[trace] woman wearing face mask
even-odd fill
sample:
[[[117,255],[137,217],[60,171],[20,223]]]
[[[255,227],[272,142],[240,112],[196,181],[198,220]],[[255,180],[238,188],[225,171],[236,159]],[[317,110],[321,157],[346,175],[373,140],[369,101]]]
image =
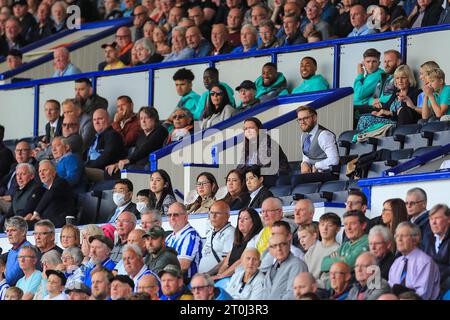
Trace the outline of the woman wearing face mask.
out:
[[[196,187],[198,196],[196,200],[192,204],[188,205],[187,210],[189,214],[194,213],[207,213],[215,201],[215,195],[218,189],[217,182],[215,178],[211,173],[207,172],[203,172],[198,175],[197,180]]]
[[[201,130],[206,129],[227,119],[231,117],[235,109],[231,105],[231,104],[226,88],[222,85],[218,84],[211,87],[209,101],[205,110],[201,124]]]
[[[149,190],[151,189],[141,189],[136,195],[136,207],[138,211],[142,214],[142,213],[145,209],[149,207],[150,202],[154,201],[154,194]]]
[[[250,198],[245,182],[245,178],[242,172],[236,169],[229,172],[226,178],[226,185],[228,192],[223,199],[225,201],[229,204],[231,210],[237,210],[241,209],[249,202]]]
[[[154,197],[153,201],[150,203],[149,207],[160,211],[164,214],[167,214],[168,209],[170,205],[176,201],[171,182],[169,174],[164,170],[160,169],[153,172],[150,179],[150,190]]]

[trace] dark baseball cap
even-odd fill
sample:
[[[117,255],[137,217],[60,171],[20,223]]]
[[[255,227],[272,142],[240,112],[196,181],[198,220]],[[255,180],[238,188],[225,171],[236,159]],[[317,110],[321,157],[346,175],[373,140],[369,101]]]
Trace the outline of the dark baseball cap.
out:
[[[132,290],[134,290],[134,281],[127,275],[117,275],[112,278],[111,283],[114,281],[118,281],[122,283],[127,284],[131,287]]]
[[[15,49],[11,49],[8,51],[8,55],[9,55],[22,58],[23,56],[21,52],[19,50]]]
[[[47,277],[47,280],[49,276],[53,274],[54,275],[58,276],[61,279],[62,285],[66,286],[65,285],[67,280],[63,272],[62,272],[58,270],[48,270],[45,272]]]
[[[163,274],[168,273],[178,278],[182,278],[182,273],[180,268],[175,265],[171,264],[169,264],[165,266],[164,269],[159,272],[158,275],[161,278]]]
[[[156,239],[161,237],[165,237],[165,233],[164,229],[158,226],[155,226],[151,228],[143,235],[143,238],[148,237],[152,237],[150,238]]]
[[[25,0],[14,0],[12,6],[13,7],[16,5],[28,5],[27,1]]]
[[[249,80],[245,80],[234,90],[239,91],[241,89],[252,89],[256,90],[256,86],[255,86],[254,82],[253,82]]]
[[[79,282],[75,282],[66,287],[65,293],[68,294],[71,292],[79,292],[87,294],[89,297],[91,294],[91,289],[83,283]]]
[[[117,48],[117,42],[113,41],[115,42],[109,43],[105,43],[101,45],[102,50],[103,49],[109,46],[115,48],[113,49]]]
[[[112,240],[109,238],[103,235],[95,235],[88,238],[90,244],[93,240],[97,240],[107,245],[110,249],[111,251],[114,247],[114,244]]]

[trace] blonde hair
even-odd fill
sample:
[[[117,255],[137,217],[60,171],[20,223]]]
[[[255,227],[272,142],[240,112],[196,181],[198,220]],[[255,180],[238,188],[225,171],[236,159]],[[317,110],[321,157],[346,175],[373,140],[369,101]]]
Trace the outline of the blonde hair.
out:
[[[442,79],[445,83],[445,74],[443,70],[439,68],[435,68],[428,72],[426,74],[427,77],[433,79]]]
[[[413,73],[409,66],[407,65],[401,65],[395,70],[394,75],[394,79],[399,76],[402,75],[404,75],[408,77],[409,85],[411,87],[415,87],[417,83]]]
[[[424,63],[419,67],[421,68],[424,73],[428,72],[434,69],[440,68],[440,66],[434,61],[428,61]]]
[[[311,224],[303,225],[299,228],[298,232],[302,231],[306,231],[310,233],[310,234],[314,234],[318,235],[319,234],[319,230],[316,224],[312,223]]]

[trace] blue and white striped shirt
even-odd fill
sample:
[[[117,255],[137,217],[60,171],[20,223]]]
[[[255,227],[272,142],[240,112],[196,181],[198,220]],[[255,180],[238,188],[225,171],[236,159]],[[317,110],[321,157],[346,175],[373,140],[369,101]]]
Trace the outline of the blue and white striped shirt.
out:
[[[5,300],[5,296],[6,290],[10,287],[8,283],[7,284],[6,279],[2,279],[4,280],[0,281],[0,300]]]
[[[156,274],[152,271],[144,264],[142,268],[141,269],[132,280],[134,281],[134,292],[137,292],[138,283],[143,276],[149,274],[150,274],[156,277],[157,280],[159,285],[161,284],[160,279],[157,274]]]
[[[187,273],[187,277],[190,278],[198,272],[198,267],[201,257],[202,245],[202,241],[200,236],[196,230],[188,223],[185,227],[175,234],[175,233],[170,234],[166,239],[165,243],[167,247],[170,247],[176,250],[178,254],[178,258],[186,259],[192,261]]]

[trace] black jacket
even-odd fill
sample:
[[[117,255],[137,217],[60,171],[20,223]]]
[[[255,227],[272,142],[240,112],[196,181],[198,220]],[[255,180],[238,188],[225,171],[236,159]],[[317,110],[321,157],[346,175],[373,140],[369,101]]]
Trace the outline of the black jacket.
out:
[[[17,189],[12,199],[11,206],[8,213],[8,217],[15,216],[15,215],[24,217],[28,214],[34,212],[45,191],[41,184],[32,180],[22,189]]]
[[[272,192],[265,187],[263,186],[261,189],[253,199],[254,200],[249,199],[249,204],[248,202],[247,207],[256,208],[261,208],[263,201],[268,198],[273,196]]]
[[[136,65],[143,65],[147,64],[156,63],[163,61],[164,57],[159,54],[160,53],[156,53],[151,56],[144,62],[140,62],[142,61],[137,62]]]
[[[307,39],[305,39],[301,31],[299,29],[296,34],[291,38],[288,38],[287,35],[282,36],[279,40],[279,44],[280,46],[295,45],[302,44],[307,42]]]
[[[15,40],[15,44],[13,47],[9,47],[8,42],[5,35],[1,36],[0,39],[0,56],[4,56],[6,57],[10,49],[19,49],[23,47],[27,44],[26,40],[19,34],[17,38]]]
[[[12,179],[10,185],[8,189],[8,183],[13,175],[15,175],[15,174],[16,168],[18,164],[14,162],[13,162],[8,173],[0,180],[0,196],[9,195],[13,196],[16,191],[18,188],[17,180],[16,180],[15,176]],[[31,158],[31,159],[28,163],[32,164],[36,169],[36,171],[38,171],[37,164],[37,160],[36,162],[35,158]],[[37,179],[34,180],[38,181]]]
[[[223,46],[222,46],[217,53],[216,50],[214,47],[211,50],[210,55],[218,55],[230,53],[234,48],[234,46],[232,46],[228,41],[226,42],[225,42]]]
[[[55,137],[63,135],[62,134],[62,126],[63,118],[64,117],[60,116],[56,127],[54,135]],[[50,127],[51,127],[49,122],[48,121],[45,127],[45,142],[47,143],[51,142],[50,135]]]
[[[443,10],[442,5],[441,7],[440,1],[434,0],[426,7],[423,19],[420,27],[432,26],[437,24],[439,20],[441,14]],[[419,15],[419,11],[417,11],[417,15],[416,13],[412,18],[410,22],[410,26],[411,28]]]
[[[57,32],[56,31],[56,30],[54,22],[49,17],[44,24],[43,26],[40,26],[39,23],[35,25],[32,29],[30,33],[30,41],[33,42],[43,39]]]
[[[86,167],[104,169],[108,165],[115,163],[124,158],[125,158],[125,148],[123,140],[120,134],[116,131],[110,126],[100,133],[99,136],[97,145],[95,149],[101,154],[97,159],[93,160],[89,160],[88,157],[89,147],[86,151],[86,158],[87,160],[85,165]],[[90,145],[91,146],[94,144],[97,136],[97,134],[95,135]]]
[[[447,282],[447,286],[450,278],[450,228],[445,235],[439,247],[439,250],[436,254],[435,241],[435,235],[431,232],[424,236],[422,242],[423,251],[430,256],[439,267],[440,275],[440,280],[442,284]],[[449,287],[445,289],[450,289]]]
[[[152,132],[147,136],[145,136],[144,132],[141,130],[136,141],[136,148],[134,152],[129,156],[130,164],[146,165],[149,161],[148,160],[149,154],[161,148],[168,135],[167,129],[162,126],[158,124]]]
[[[96,109],[102,108],[106,110],[107,110],[108,106],[108,101],[104,98],[96,94],[93,94],[92,96],[88,98],[84,104],[83,103],[82,108],[83,112],[91,116],[91,118],[93,114]]]
[[[33,31],[35,27],[37,24],[36,20],[31,13],[27,12],[20,22],[21,30],[21,34],[24,39],[28,42],[30,43],[34,40],[32,37]]]
[[[0,141],[0,181],[9,173],[11,166],[15,161],[15,159],[10,149],[5,146],[3,142]]]
[[[388,280],[389,275],[389,271],[391,267],[391,266],[396,258],[394,254],[392,252],[388,251],[388,252],[383,259],[378,262],[378,265],[380,268],[381,277],[386,280]]]

